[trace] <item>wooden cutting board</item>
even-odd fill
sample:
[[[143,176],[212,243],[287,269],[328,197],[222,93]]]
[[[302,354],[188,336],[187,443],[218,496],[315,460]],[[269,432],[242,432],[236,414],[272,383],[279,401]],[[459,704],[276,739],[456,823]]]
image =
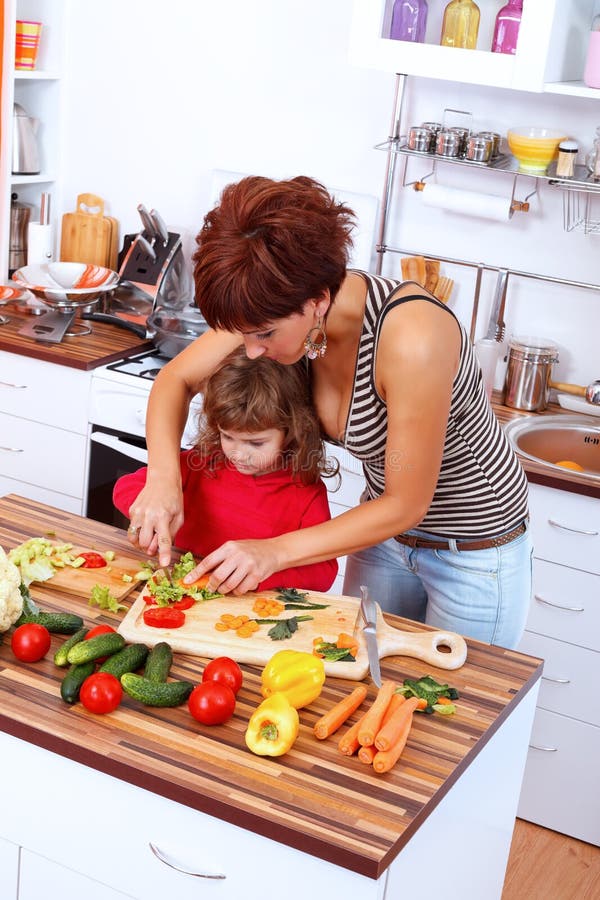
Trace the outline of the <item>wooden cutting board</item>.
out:
[[[307,597],[311,602],[328,605],[323,610],[285,610],[276,619],[281,620],[292,616],[311,615],[313,620],[300,622],[297,631],[288,639],[274,642],[267,634],[273,624],[264,624],[249,638],[241,638],[232,630],[222,632],[215,629],[215,624],[223,613],[244,614],[252,618],[259,618],[252,607],[257,596],[276,597],[276,592],[264,592],[236,597],[231,596],[199,603],[186,612],[186,623],[178,629],[162,629],[145,625],[142,614],[147,607],[144,590],[125,616],[117,629],[127,641],[144,643],[151,647],[160,641],[167,641],[174,651],[211,658],[229,656],[239,662],[263,666],[277,650],[290,649],[312,653],[314,637],[334,642],[341,631],[353,634],[359,642],[359,650],[355,662],[325,661],[326,675],[361,681],[369,672],[368,657],[360,613],[360,604],[357,598],[310,592]],[[465,641],[461,636],[449,632],[429,631],[417,634],[405,632],[387,625],[378,606],[377,638],[380,656],[403,655],[420,659],[437,668],[457,669],[465,662],[467,650]]]
[[[92,589],[96,584],[109,587],[111,594],[120,601],[141,583],[139,581],[125,582],[121,579],[123,574],[134,576],[140,569],[140,561],[118,553],[112,562],[101,568],[75,568],[68,566],[56,570],[54,576],[43,583],[44,587],[57,590],[82,597],[89,598]],[[89,548],[83,547],[75,547],[70,551],[75,557],[83,552],[89,552]]]
[[[118,224],[116,219],[104,215],[104,200],[98,196],[90,193],[78,194],[75,212],[64,214],[62,221],[60,261],[80,262],[104,266],[116,270],[118,243]]]

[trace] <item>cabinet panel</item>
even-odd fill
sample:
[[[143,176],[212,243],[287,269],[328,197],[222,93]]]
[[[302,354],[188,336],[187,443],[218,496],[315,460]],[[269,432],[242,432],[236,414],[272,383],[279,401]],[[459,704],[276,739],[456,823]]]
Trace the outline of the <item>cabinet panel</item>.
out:
[[[40,898],[49,897],[48,888],[52,884],[52,895],[63,900],[80,900],[85,897],[85,900],[122,900],[129,896],[104,885],[68,868],[64,867],[26,849],[22,849],[19,882],[18,900],[40,900]],[[107,856],[107,867],[111,864]]]
[[[538,708],[535,718],[517,816],[527,820],[600,846],[600,808],[598,804],[600,793],[600,769],[597,764],[600,754],[600,729]]]
[[[35,500],[53,507],[79,515],[83,515],[83,498],[58,493],[35,485],[12,479],[0,475],[0,496],[15,494],[28,499]]]
[[[600,500],[534,484],[530,484],[531,530],[535,557],[586,571],[600,574]]]
[[[600,657],[599,653],[526,631],[519,645],[520,652],[539,657],[545,660],[538,701],[539,707],[571,717],[600,727],[600,705],[598,701],[597,675],[600,670]]]
[[[82,434],[87,432],[87,410],[91,377],[90,373],[0,351],[0,411],[20,417]]]
[[[15,844],[0,838],[0,897],[4,900],[17,900],[19,868],[19,847]]]
[[[600,577],[541,560],[533,559],[533,594],[526,626],[527,630],[595,650],[600,650]]]
[[[0,466],[3,474],[8,477],[74,496],[82,497],[84,480],[86,449],[86,437],[1,413],[0,413]]]

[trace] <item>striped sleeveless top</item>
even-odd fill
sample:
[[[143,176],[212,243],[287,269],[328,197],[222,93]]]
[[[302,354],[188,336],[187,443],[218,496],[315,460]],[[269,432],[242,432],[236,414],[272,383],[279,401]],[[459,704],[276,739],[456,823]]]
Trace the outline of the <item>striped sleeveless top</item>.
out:
[[[456,319],[461,335],[460,361],[453,385],[450,411],[439,478],[429,510],[417,527],[434,534],[456,539],[490,537],[512,529],[522,522],[528,514],[528,489],[526,477],[486,398],[481,374],[471,343],[463,326],[448,307],[436,300],[432,300]],[[397,305],[415,299],[430,299],[419,294],[390,299],[401,282],[354,270],[366,280],[367,297],[364,321],[358,351],[353,389],[345,434],[337,442],[362,462],[369,499],[376,498],[384,491],[385,481],[384,465],[387,433],[387,409],[375,386],[374,369],[379,336],[386,314]]]

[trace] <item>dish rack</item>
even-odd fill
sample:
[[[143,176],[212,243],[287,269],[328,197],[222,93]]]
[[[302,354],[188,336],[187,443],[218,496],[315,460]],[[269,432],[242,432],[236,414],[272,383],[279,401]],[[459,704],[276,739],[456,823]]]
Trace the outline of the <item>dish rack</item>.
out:
[[[573,177],[565,178],[550,177],[549,182],[552,186],[561,190],[563,194],[563,222],[564,230],[568,232],[577,231],[586,234],[600,234],[600,180],[595,180],[585,166],[577,165]],[[555,171],[555,164],[551,165],[550,172]]]

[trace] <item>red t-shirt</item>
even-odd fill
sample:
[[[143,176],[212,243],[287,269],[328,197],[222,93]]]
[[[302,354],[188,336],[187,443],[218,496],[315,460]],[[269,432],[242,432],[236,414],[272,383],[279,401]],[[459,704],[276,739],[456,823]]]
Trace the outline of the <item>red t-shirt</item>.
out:
[[[315,484],[304,485],[286,469],[255,476],[238,472],[232,465],[221,464],[217,467],[209,467],[196,450],[182,452],[180,456],[184,509],[184,524],[175,536],[175,545],[200,557],[205,556],[229,540],[257,539],[268,538],[321,523],[331,518],[326,489],[322,479]],[[334,559],[314,564],[300,566],[275,573],[258,586],[259,590],[287,587],[327,592],[335,579],[338,569],[338,562]],[[128,518],[131,506],[146,483],[147,467],[117,479],[113,493],[113,503]]]

